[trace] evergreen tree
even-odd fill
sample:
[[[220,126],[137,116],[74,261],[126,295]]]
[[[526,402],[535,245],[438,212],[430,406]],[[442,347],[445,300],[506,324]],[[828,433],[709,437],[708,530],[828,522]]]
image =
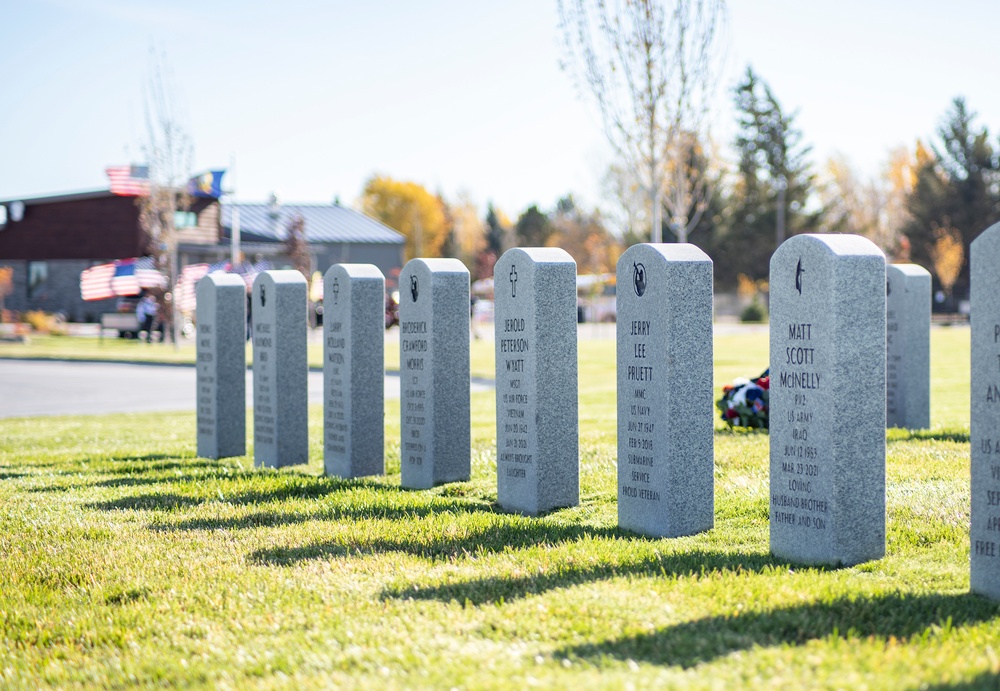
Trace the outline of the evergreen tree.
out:
[[[487,251],[493,252],[497,258],[505,251],[507,243],[507,229],[503,224],[499,215],[491,202],[488,205],[486,220],[486,227]]]
[[[918,143],[916,182],[906,202],[911,219],[903,230],[910,242],[912,259],[933,271],[932,249],[936,240],[935,233],[941,229],[956,229],[961,237],[968,258],[970,242],[980,233],[1000,219],[1000,162],[996,151],[990,142],[987,127],[977,128],[974,122],[976,114],[969,110],[963,98],[955,98],[937,133],[939,140],[931,145],[930,152]],[[966,262],[955,284],[955,294],[967,295],[969,271]]]
[[[806,211],[814,186],[814,177],[807,158],[811,148],[802,144],[802,134],[794,125],[794,114],[786,114],[770,88],[749,66],[744,78],[734,91],[740,129],[734,144],[739,156],[738,173],[729,204],[732,210],[725,232],[718,237],[714,247],[717,279],[722,285],[733,286],[737,273],[744,273],[754,278],[762,278],[768,275],[770,257],[777,246],[782,205],[784,212],[784,237],[818,229],[820,213]]]
[[[519,217],[515,226],[515,234],[518,246],[523,247],[545,247],[554,230],[547,215],[538,209],[537,205],[532,205]]]

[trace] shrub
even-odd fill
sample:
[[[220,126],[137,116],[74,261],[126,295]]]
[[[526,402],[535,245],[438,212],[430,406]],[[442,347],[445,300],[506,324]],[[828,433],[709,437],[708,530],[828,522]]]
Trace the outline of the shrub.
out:
[[[741,313],[740,318],[740,322],[761,322],[765,321],[767,316],[764,308],[758,299],[754,298],[751,303],[746,306]]]

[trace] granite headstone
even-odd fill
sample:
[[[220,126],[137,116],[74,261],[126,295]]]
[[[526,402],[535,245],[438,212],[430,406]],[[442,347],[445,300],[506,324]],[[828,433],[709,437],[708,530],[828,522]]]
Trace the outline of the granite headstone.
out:
[[[324,466],[326,474],[347,478],[384,474],[384,319],[385,309],[384,276],[376,266],[369,264],[335,264],[328,269],[324,278]]]
[[[514,248],[504,253],[494,267],[498,500],[503,509],[535,516],[553,509],[577,505],[579,498],[576,263],[565,250],[554,248]]]
[[[406,488],[425,489],[443,483],[469,480],[471,476],[470,379],[470,280],[467,268],[457,259],[429,259],[417,258],[408,262],[401,270],[399,312],[400,319],[401,431],[401,485]]]
[[[620,527],[653,537],[677,537],[712,529],[714,522],[713,338],[713,260],[692,244],[635,244],[622,255],[617,264],[618,517]]]
[[[1000,224],[996,224],[981,233],[971,244],[971,534],[971,590],[1000,601]]]
[[[197,452],[200,457],[216,459],[233,456],[243,456],[246,452],[246,285],[239,275],[212,272],[199,281],[196,288],[197,432]]]
[[[886,417],[888,426],[911,429],[924,429],[930,427],[930,353],[931,275],[927,270],[917,264],[889,264],[886,268],[886,361]]]
[[[256,466],[276,467],[308,462],[307,349],[307,282],[297,270],[275,270],[260,273],[254,281],[251,301],[253,332],[254,461]]]
[[[847,234],[805,235],[792,236],[777,249],[770,262],[770,546],[775,555],[795,562],[851,565],[882,557],[885,551],[885,257],[869,239]]]

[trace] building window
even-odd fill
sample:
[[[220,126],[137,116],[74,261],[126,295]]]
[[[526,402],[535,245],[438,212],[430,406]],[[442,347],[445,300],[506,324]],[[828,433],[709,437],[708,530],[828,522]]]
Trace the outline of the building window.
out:
[[[176,211],[174,215],[174,222],[175,228],[179,229],[195,227],[197,226],[197,214],[189,211]]]
[[[37,297],[41,291],[45,290],[48,278],[48,267],[47,262],[41,261],[28,261],[28,268],[27,298]]]

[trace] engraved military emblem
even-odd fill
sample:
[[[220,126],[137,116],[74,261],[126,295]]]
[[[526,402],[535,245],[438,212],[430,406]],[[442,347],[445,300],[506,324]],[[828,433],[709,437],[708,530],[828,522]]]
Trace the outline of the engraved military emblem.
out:
[[[332,293],[334,297],[334,305],[338,304],[339,286],[339,280],[335,277],[332,284]]]
[[[888,278],[886,281],[886,294],[888,297],[891,293],[891,284]]]
[[[512,264],[510,275],[510,280],[512,292],[512,298],[516,297],[516,288],[517,276],[516,267]]]
[[[795,288],[801,296],[802,290],[802,275],[806,272],[802,267],[802,262],[800,258],[796,267],[795,280]]]
[[[418,298],[419,293],[417,275],[410,275],[410,290],[413,302],[416,302]]]
[[[643,264],[634,262],[633,265],[633,284],[637,296],[641,297],[645,293],[647,284],[646,271]]]
[[[260,294],[260,302],[262,307],[264,307],[266,302],[266,300],[265,289],[263,285],[261,285]]]

